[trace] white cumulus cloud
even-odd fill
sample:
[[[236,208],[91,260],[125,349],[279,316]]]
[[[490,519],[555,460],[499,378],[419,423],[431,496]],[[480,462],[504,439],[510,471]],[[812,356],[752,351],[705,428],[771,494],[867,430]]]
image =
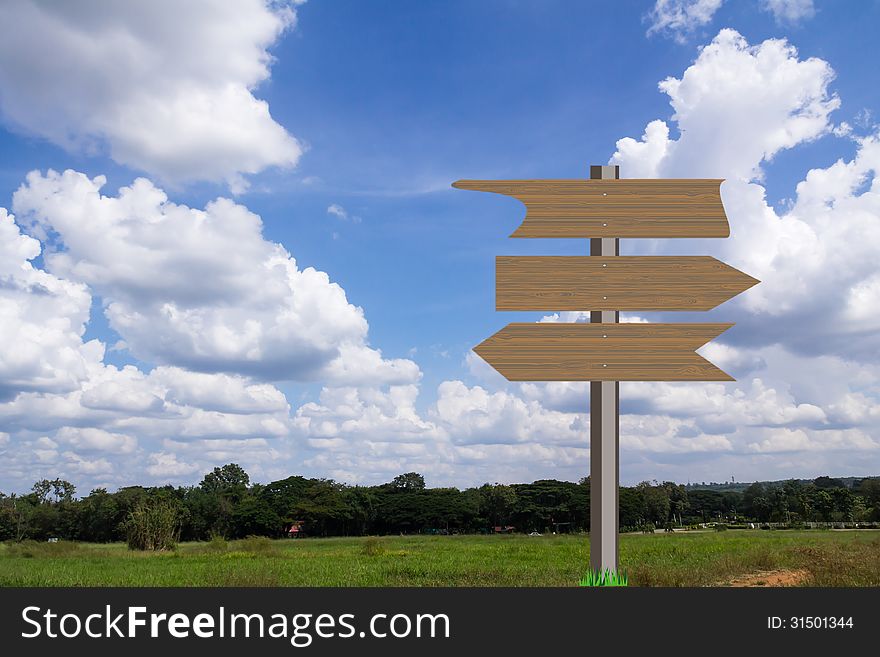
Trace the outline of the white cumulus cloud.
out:
[[[587,423],[582,415],[545,409],[538,401],[523,399],[517,395],[502,391],[493,393],[480,386],[469,387],[460,381],[445,381],[438,387],[438,396],[431,415],[447,432],[453,442],[459,444],[506,444],[532,442],[548,445],[584,446],[588,440]]]
[[[828,62],[815,58],[799,59],[797,50],[784,39],[770,39],[752,47],[736,30],[723,29],[700,53],[696,60],[680,78],[668,77],[659,84],[659,89],[669,96],[680,137],[671,140],[667,124],[660,120],[650,121],[640,141],[628,137],[619,140],[612,162],[620,165],[623,177],[710,177],[750,179],[761,176],[760,165],[780,151],[817,138],[833,130],[828,115],[840,105],[840,99],[827,88],[835,75]]]
[[[85,285],[60,278],[33,266],[32,262],[42,251],[38,241],[21,233],[19,227],[6,209],[0,207],[0,345],[0,401],[11,398],[21,391],[67,391],[76,389],[86,374],[86,362],[97,348],[101,352],[101,346],[94,342],[84,344],[82,338],[89,315],[91,297]]]
[[[137,446],[137,439],[125,434],[112,432],[90,427],[64,427],[56,433],[55,438],[60,444],[67,445],[80,451],[91,452],[116,453],[129,453],[134,451]]]
[[[360,388],[351,387],[323,388],[318,403],[310,402],[300,407],[295,414],[294,425],[301,433],[309,438],[313,446],[329,446],[343,444],[339,442],[319,442],[351,439],[387,442],[423,441],[437,437],[439,433],[435,425],[423,419],[415,408],[418,389],[415,385],[391,386],[386,390],[374,387]]]
[[[656,0],[655,4],[651,11],[645,18],[650,22],[648,35],[659,32],[672,36],[677,42],[684,42],[686,37],[698,28],[708,24],[722,4],[724,0]]]
[[[349,303],[344,290],[325,273],[309,267],[300,270],[294,258],[280,245],[263,239],[261,219],[243,206],[221,197],[201,210],[170,202],[164,192],[143,178],[120,190],[116,197],[100,193],[106,179],[69,171],[58,173],[51,171],[44,175],[33,172],[14,196],[13,206],[37,237],[56,234],[64,247],[47,250],[43,258],[49,273],[87,286],[102,298],[109,323],[123,338],[129,350],[142,360],[199,371],[235,373],[273,380],[328,379],[340,384],[369,380],[376,383],[407,383],[418,379],[420,373],[414,362],[402,359],[387,360],[367,345],[367,323],[362,309]]]
[[[119,163],[150,173],[162,180],[177,183],[196,180],[225,181],[237,192],[247,187],[244,177],[272,166],[294,166],[303,151],[301,144],[270,116],[268,104],[254,95],[255,89],[269,78],[272,59],[268,49],[296,22],[295,2],[200,0],[180,3],[172,0],[100,1],[77,3],[13,0],[0,4],[0,110],[7,123],[23,131],[39,135],[71,151],[105,152]]]
[[[146,471],[151,475],[158,478],[178,478],[195,474],[200,470],[197,464],[189,463],[180,460],[176,454],[162,451],[150,454],[148,458],[149,464]]]
[[[773,16],[776,22],[780,24],[791,24],[796,23],[808,18],[812,18],[815,14],[815,9],[813,0],[761,0],[761,5],[764,10],[770,12]]]

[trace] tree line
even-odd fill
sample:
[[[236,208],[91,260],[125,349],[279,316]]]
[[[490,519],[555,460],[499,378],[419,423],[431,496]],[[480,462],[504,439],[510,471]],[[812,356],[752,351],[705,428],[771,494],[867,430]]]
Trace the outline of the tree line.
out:
[[[526,484],[487,484],[471,488],[427,488],[422,474],[405,472],[384,485],[352,486],[331,480],[293,476],[266,484],[251,484],[248,474],[237,463],[215,468],[196,486],[124,487],[112,493],[101,487],[79,498],[73,485],[62,479],[37,481],[27,495],[0,494],[0,541],[61,539],[94,542],[130,541],[147,521],[173,527],[176,540],[208,540],[216,536],[231,539],[253,536],[282,537],[296,524],[304,536],[337,536],[427,533],[564,532],[589,532],[590,478],[576,482],[541,480]],[[633,487],[621,487],[618,498],[621,531],[712,522],[880,521],[880,478],[866,478],[848,487],[836,479],[821,477],[809,483],[791,481],[772,484],[754,483],[742,492],[692,489],[672,482],[643,482]]]

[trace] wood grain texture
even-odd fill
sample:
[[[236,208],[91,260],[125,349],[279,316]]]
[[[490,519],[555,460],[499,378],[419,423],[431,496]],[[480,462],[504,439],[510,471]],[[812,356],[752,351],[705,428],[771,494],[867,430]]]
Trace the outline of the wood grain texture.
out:
[[[674,310],[709,310],[758,283],[756,279],[710,256],[536,256],[498,256],[496,260],[496,310],[503,311]]]
[[[452,184],[454,188],[497,193],[513,197],[525,204],[527,212],[524,222],[510,237],[535,238],[576,238],[627,237],[662,238],[729,237],[729,226],[720,195],[721,179],[572,179],[568,180],[460,180]]]
[[[510,381],[730,381],[734,379],[694,351],[733,325],[728,323],[653,324],[553,323],[512,323],[477,346],[473,350]]]

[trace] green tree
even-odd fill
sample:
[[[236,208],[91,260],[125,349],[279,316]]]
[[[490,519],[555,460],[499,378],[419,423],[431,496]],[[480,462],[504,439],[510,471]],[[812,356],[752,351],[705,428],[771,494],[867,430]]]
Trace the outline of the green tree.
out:
[[[578,529],[586,528],[589,515],[589,493],[585,486],[569,482],[551,480],[537,480],[531,484],[516,484],[512,486],[517,496],[517,503],[512,519],[518,531],[528,532],[533,531],[554,531],[557,526]]]
[[[422,528],[427,528],[445,531],[459,529],[468,522],[470,516],[477,514],[478,507],[471,507],[472,500],[468,496],[464,496],[457,488],[437,488],[424,490],[418,494],[422,501],[418,521]]]
[[[239,464],[232,463],[219,467],[215,467],[213,471],[205,475],[199,486],[208,493],[218,494],[231,499],[240,499],[246,491],[249,484],[249,476]]]
[[[300,519],[295,516],[294,510],[299,502],[305,498],[308,490],[316,482],[300,476],[292,476],[282,480],[271,482],[260,490],[259,495],[267,501],[278,516],[287,524]]]
[[[844,486],[843,482],[839,479],[826,476],[821,476],[814,479],[813,484],[816,488],[823,489],[843,488]]]
[[[683,515],[689,510],[690,506],[687,489],[684,485],[674,484],[676,483],[667,481],[662,484],[669,497],[671,513],[678,518],[678,522],[681,523]]]
[[[726,491],[722,493],[723,499],[723,513],[735,519],[740,512],[741,514],[743,495],[739,491]]]
[[[331,480],[314,480],[305,492],[305,496],[295,505],[294,512],[298,519],[304,520],[306,524],[306,529],[309,534],[323,536],[344,534],[349,522],[353,518],[353,513],[347,502],[344,485]]]
[[[876,477],[868,478],[861,481],[858,489],[860,494],[863,498],[867,508],[866,512],[868,519],[876,520],[880,520],[880,478]]]
[[[230,532],[233,537],[242,538],[251,535],[277,537],[281,536],[284,529],[283,521],[264,498],[253,495],[248,495],[235,508],[232,514]]]
[[[699,490],[693,490],[688,493],[690,509],[694,517],[704,522],[725,513],[727,509],[724,494],[718,491],[698,489]]]
[[[747,516],[755,518],[759,520],[767,520],[769,517],[769,503],[767,499],[767,492],[763,484],[756,482],[746,488],[743,493],[742,506],[743,511]]]
[[[409,472],[397,476],[392,480],[391,485],[395,490],[414,491],[420,491],[425,490],[426,486],[424,478],[421,474],[414,472]]]
[[[646,524],[644,499],[642,495],[642,490],[634,487],[624,487],[619,490],[618,502],[619,508],[619,524],[621,528],[635,528]]]
[[[669,518],[671,505],[669,493],[665,487],[652,485],[646,481],[639,484],[635,487],[641,490],[644,507],[644,514],[647,521],[659,525],[665,525]]]
[[[377,514],[376,528],[382,533],[410,533],[418,531],[422,528],[424,520],[422,513],[424,498],[421,491],[408,491],[404,489],[397,489],[386,486],[378,489],[376,502]]]
[[[813,505],[820,517],[824,521],[830,521],[835,508],[834,499],[829,491],[824,489],[816,491],[813,497]]]
[[[769,491],[770,495],[771,518],[778,522],[790,522],[790,512],[788,500],[785,489],[781,487],[774,487]]]
[[[351,511],[350,525],[346,529],[345,534],[364,535],[372,533],[377,517],[377,494],[374,488],[357,486],[346,488],[343,493],[347,504]]]
[[[841,520],[853,522],[854,517],[855,497],[849,489],[845,488],[835,488],[830,491],[834,502],[834,508],[836,512],[840,514]]]
[[[497,484],[491,485],[487,483],[479,488],[480,502],[480,512],[489,522],[491,526],[500,526],[509,524],[518,501],[517,495],[512,486]]]
[[[207,531],[210,536],[216,534],[229,538],[237,534],[233,524],[233,516],[235,508],[248,494],[249,475],[237,464],[231,463],[217,468],[205,475],[198,488],[204,495],[190,495],[190,510],[196,510],[199,516],[198,520],[189,520],[200,524],[200,531]]]
[[[760,521],[766,522],[771,520],[773,509],[773,505],[770,498],[761,496],[754,499],[753,506],[756,518]]]
[[[869,514],[865,499],[859,495],[855,495],[853,498],[853,502],[851,516],[853,520],[861,522],[869,519]]]
[[[0,494],[0,540],[10,540],[19,542],[31,536],[32,527],[35,505],[32,494],[25,497],[14,494],[7,496]]]
[[[96,542],[108,542],[119,540],[122,536],[120,525],[124,518],[115,496],[107,492],[106,488],[98,488],[91,491],[89,495],[81,500],[77,517],[77,523],[76,536],[81,540]]]

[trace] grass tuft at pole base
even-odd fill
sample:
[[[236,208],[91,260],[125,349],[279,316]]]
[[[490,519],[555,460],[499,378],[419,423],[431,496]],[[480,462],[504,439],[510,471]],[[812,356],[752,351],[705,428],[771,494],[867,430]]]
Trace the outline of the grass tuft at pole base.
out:
[[[579,580],[579,586],[587,587],[600,586],[607,586],[624,587],[628,586],[628,578],[625,571],[613,571],[607,569],[604,571],[595,571],[591,570],[583,577]]]

